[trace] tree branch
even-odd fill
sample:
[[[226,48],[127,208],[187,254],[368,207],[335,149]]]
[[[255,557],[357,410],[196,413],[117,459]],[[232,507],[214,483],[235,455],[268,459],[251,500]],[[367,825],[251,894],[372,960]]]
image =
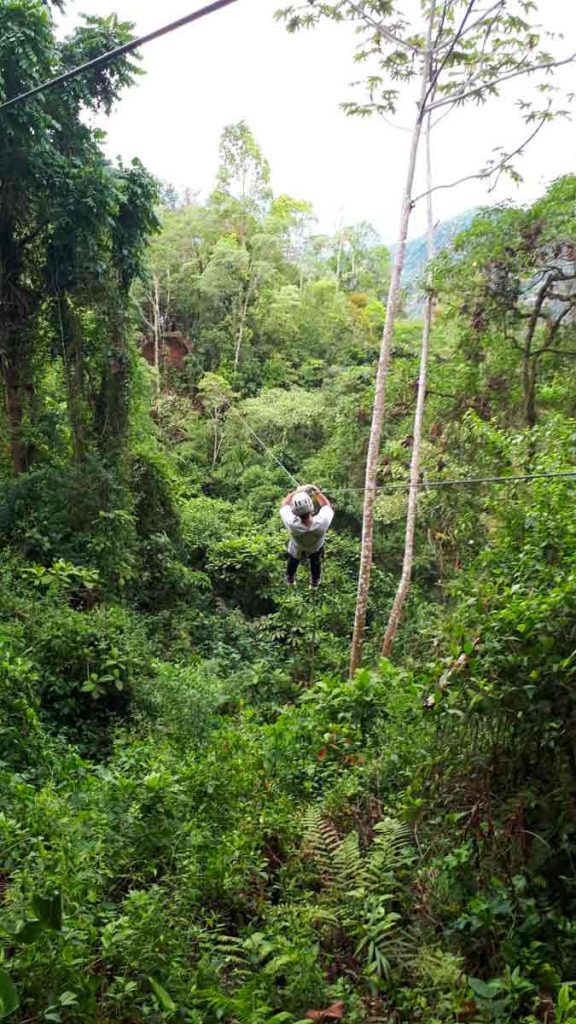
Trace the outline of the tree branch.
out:
[[[521,352],[523,351],[522,347],[516,339],[512,335],[506,334],[505,336],[505,340],[509,341],[512,345],[517,351]]]
[[[135,305],[137,309],[144,324],[148,327],[150,331],[154,332],[154,326],[152,322],[148,319],[144,312],[143,308],[141,304],[137,299],[133,299]],[[147,301],[150,301],[149,297]]]
[[[497,2],[490,8],[478,17],[476,20],[466,27],[459,37],[461,39],[480,25],[497,10],[505,6],[504,0],[497,0]]]
[[[443,32],[447,14],[448,4],[445,2],[443,6],[439,24],[437,32],[436,37],[432,46],[433,53],[439,52],[444,47],[440,47],[439,44],[442,37]]]
[[[50,222],[49,218],[45,218],[30,232],[19,239],[17,239],[17,244],[23,248],[25,247],[35,240],[44,230],[48,226]]]
[[[550,327],[546,344],[541,349],[538,354],[541,354],[550,350],[550,346],[551,346],[565,317],[571,312],[573,308],[572,306],[568,306],[557,318],[553,325]]]
[[[499,85],[504,82],[526,74],[530,74],[540,70],[552,70],[576,61],[576,52],[565,59],[543,63],[538,65],[529,65],[516,68],[513,72],[495,79],[480,84],[465,91],[456,92],[436,101],[429,105],[428,109],[432,111],[450,104],[455,105],[475,96],[480,98],[482,93]]]
[[[371,17],[360,7],[352,0],[347,0],[349,7],[357,13],[360,19],[364,21],[390,42],[397,46],[401,46],[420,56],[424,51],[419,47],[409,42],[398,37],[381,23]]]
[[[576,272],[566,273],[564,269],[553,264],[547,264],[542,269],[539,276],[543,276],[544,273],[548,273],[554,275],[554,281],[573,281],[576,276]]]
[[[423,103],[423,109],[425,110],[429,99],[436,88],[439,78],[445,66],[462,36],[467,21],[473,10],[476,0],[469,0],[468,5],[460,25],[453,37],[446,53],[432,77],[431,82]],[[444,14],[446,9],[446,4],[444,7]]]
[[[498,163],[492,167],[488,167],[478,172],[467,175],[451,183],[443,184],[435,186],[432,191],[451,189],[467,181],[474,180],[484,180],[491,177],[493,174],[498,173],[497,180],[491,188],[491,192],[499,179],[500,174],[504,169],[507,163],[515,156],[521,154],[523,149],[535,138],[543,126],[547,119],[547,112],[541,119],[536,128],[518,147],[509,153],[505,154]],[[416,197],[413,201],[414,205],[422,199],[427,197],[428,193],[424,192]]]
[[[538,292],[533,311],[528,324],[524,346],[524,353],[527,358],[535,354],[531,352],[531,347],[542,307],[546,299],[548,290],[552,283],[552,279],[548,279],[542,286]]]
[[[560,356],[567,356],[576,357],[576,350],[562,349],[558,349],[550,348],[546,347],[546,348],[539,350],[533,354],[534,357],[539,356],[542,354],[554,354]]]

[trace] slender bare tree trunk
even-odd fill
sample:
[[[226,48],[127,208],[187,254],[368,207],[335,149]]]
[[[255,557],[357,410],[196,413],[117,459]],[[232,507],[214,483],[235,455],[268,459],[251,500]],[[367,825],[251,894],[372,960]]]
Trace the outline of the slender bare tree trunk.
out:
[[[376,380],[374,404],[365,478],[362,544],[353,639],[351,648],[350,675],[361,665],[372,563],[374,520],[374,509],[381,438],[385,409],[386,389],[394,327],[401,290],[401,280],[404,263],[409,223],[412,207],[413,185],[432,65],[432,36],[434,23],[435,5],[433,1],[429,15],[426,52],[422,71],[421,90],[416,121],[413,130],[402,207],[399,236],[390,283],[381,349]]]
[[[337,287],[340,288],[341,266],[343,253],[344,233],[343,223],[341,219],[339,230],[338,238],[337,261],[336,269]]]
[[[382,647],[382,655],[387,658],[391,652],[400,619],[409,591],[412,577],[415,529],[417,517],[420,482],[420,464],[422,432],[426,395],[430,340],[435,298],[433,292],[431,266],[434,255],[434,230],[432,197],[431,138],[431,115],[429,112],[426,133],[426,171],[428,195],[427,201],[428,267],[427,291],[422,339],[419,378],[413,434],[413,445],[410,472],[410,482],[405,537],[404,557],[401,577],[386,629]]]
[[[153,281],[153,353],[157,395],[161,390],[160,349],[162,341],[162,330],[160,306],[160,283],[158,274],[153,274]]]

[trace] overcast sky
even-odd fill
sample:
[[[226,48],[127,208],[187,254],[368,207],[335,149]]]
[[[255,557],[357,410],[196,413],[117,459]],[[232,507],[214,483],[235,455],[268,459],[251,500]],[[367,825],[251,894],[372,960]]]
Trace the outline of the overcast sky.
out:
[[[206,195],[215,179],[219,135],[224,125],[245,118],[271,165],[274,190],[313,202],[321,230],[329,231],[340,222],[371,221],[387,242],[395,239],[409,134],[377,119],[346,118],[337,105],[354,94],[348,83],[360,75],[352,62],[355,40],[349,26],[325,24],[313,31],[291,35],[272,17],[281,0],[241,0],[236,4],[147,46],[142,52],[145,75],[124,96],[106,125],[109,154],[129,159],[137,155],[153,173],[181,188],[188,187]],[[480,110],[471,107],[448,117],[436,132],[435,153],[436,181],[450,182],[481,167],[494,146],[519,145],[526,133],[515,107],[516,95]],[[504,181],[490,197],[484,184],[474,182],[437,194],[435,215],[440,220],[471,207],[508,198],[525,201],[537,196],[557,175],[576,170],[576,131],[573,123],[563,122],[545,128],[518,165],[526,181],[519,187]],[[181,17],[202,4],[196,0],[69,0],[63,28],[69,30],[84,12],[101,15],[112,13],[134,22],[139,35]],[[576,3],[572,0],[540,0],[540,19],[545,28],[564,33],[565,39],[554,43],[555,52],[568,54],[576,49]],[[567,89],[576,86],[576,70],[572,67],[556,75],[558,84]],[[422,231],[424,211],[415,211],[412,234]],[[409,106],[395,120],[408,123],[412,110]]]

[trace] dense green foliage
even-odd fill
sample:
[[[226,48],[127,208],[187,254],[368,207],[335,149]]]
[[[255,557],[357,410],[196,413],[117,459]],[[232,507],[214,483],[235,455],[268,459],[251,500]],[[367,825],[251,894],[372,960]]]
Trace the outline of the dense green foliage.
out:
[[[15,335],[0,334],[5,413],[0,488],[0,1018],[17,1021],[284,1024],[315,1010],[317,1020],[454,1024],[458,1021],[574,1024],[576,777],[576,533],[571,480],[552,479],[511,486],[437,487],[438,479],[571,471],[576,457],[573,366],[574,177],[558,180],[532,208],[482,211],[435,267],[440,301],[434,332],[423,464],[429,488],[422,491],[413,589],[392,663],[376,661],[385,609],[394,593],[401,556],[420,324],[403,320],[397,328],[380,478],[377,541],[364,669],[345,679],[356,586],[363,468],[388,273],[388,256],[369,225],[348,226],[332,238],[315,235],[309,204],[273,193],[268,165],[245,123],[224,130],[215,192],[201,205],[165,189],[162,206],[146,171],[110,167],[79,113],[90,97],[71,93],[59,121],[41,105],[22,108],[0,141],[2,168],[24,117],[38,119],[12,210],[13,238],[21,250],[26,307],[10,307],[14,279],[0,281],[2,329],[21,316],[18,387],[25,398],[16,421],[10,364]],[[276,507],[290,483],[283,466],[300,479],[318,480],[338,509],[320,593],[284,587],[284,537]],[[0,0],[2,18],[28,25],[43,74],[77,56],[74,46],[106,47],[102,25],[89,21],[77,40],[55,47],[49,15],[40,0]],[[47,188],[38,210],[38,173],[47,145],[61,175],[63,203]],[[104,108],[131,74],[93,83]],[[18,89],[9,46],[0,55],[4,91]],[[173,338],[189,340],[183,369],[167,358]],[[531,418],[526,415],[526,358],[533,365]],[[44,287],[58,252],[59,291]],[[154,355],[152,367],[137,352],[139,331]],[[70,336],[56,331],[58,311],[69,318]],[[59,130],[71,133],[64,153],[54,143]],[[83,207],[86,181],[94,188],[94,207]],[[537,308],[528,357],[522,341]],[[144,249],[158,216],[162,229]]]

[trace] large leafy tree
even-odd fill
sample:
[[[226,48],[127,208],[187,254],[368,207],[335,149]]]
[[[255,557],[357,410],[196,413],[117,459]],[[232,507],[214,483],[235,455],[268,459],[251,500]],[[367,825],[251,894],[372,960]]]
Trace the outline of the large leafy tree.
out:
[[[48,296],[56,342],[66,361],[70,412],[77,456],[82,454],[86,413],[81,311],[95,302],[113,312],[107,346],[108,377],[118,368],[121,312],[126,307],[128,286],[139,268],[140,253],[147,234],[154,227],[151,206],[154,190],[151,180],[138,164],[127,170],[108,166],[100,149],[101,133],[87,124],[83,116],[86,111],[110,112],[123,87],[131,82],[138,66],[126,56],[72,80],[68,84],[15,105],[0,114],[0,361],[5,393],[13,472],[19,473],[31,462],[30,421],[34,393],[39,318]],[[39,0],[0,0],[3,33],[0,39],[0,96],[5,99],[130,40],[130,25],[112,17],[105,19],[87,17],[76,33],[58,42],[49,8]]]
[[[271,353],[280,356],[287,353],[297,362],[314,355],[320,358],[329,344],[339,341],[330,326],[335,316],[339,326],[349,320],[346,298],[337,292],[336,258],[337,238],[322,243],[323,254],[316,253],[317,241],[309,233],[315,217],[309,204],[286,195],[272,196],[269,167],[246,123],[225,127],[220,144],[220,166],[214,191],[205,204],[193,202],[162,211],[162,232],[150,247],[147,277],[136,296],[147,334],[153,340],[158,365],[163,331],[172,324],[190,334],[193,345],[192,365],[196,381],[203,373],[225,368],[247,380]],[[356,288],[379,292],[387,278],[387,254],[369,224],[349,229],[342,264],[342,285],[347,291]],[[309,318],[321,319],[317,331]]]
[[[458,237],[453,248],[438,261],[437,278],[446,302],[447,313],[458,321],[464,350],[475,359],[487,360],[489,367],[500,357],[503,348],[508,349],[510,361],[519,367],[521,383],[524,425],[533,428],[537,420],[537,384],[543,361],[551,356],[565,360],[574,358],[574,346],[571,337],[576,319],[576,176],[570,175],[556,181],[542,198],[528,208],[499,207],[486,210],[477,217],[469,229]]]
[[[388,289],[390,277],[390,253],[388,247],[382,244],[377,232],[370,223],[364,221],[340,228],[334,237],[334,251],[330,262],[338,282],[345,290],[353,292],[374,292],[383,298]]]
[[[271,192],[269,167],[245,122],[224,128],[220,147],[220,166],[214,191],[204,205],[196,201],[180,203],[169,189],[162,214],[162,231],[150,244],[146,278],[135,294],[145,332],[153,344],[158,384],[161,377],[163,336],[167,329],[177,328],[190,336],[192,347],[190,370],[195,383],[208,371],[235,375],[237,388],[253,392],[255,381],[279,384],[293,379],[294,367],[307,363],[310,375],[306,382],[318,384],[324,358],[342,359],[345,351],[372,339],[374,314],[381,318],[380,299],[389,281],[389,255],[372,226],[366,223],[348,226],[330,237],[312,234],[315,218],[310,204],[283,194],[277,197]]]

